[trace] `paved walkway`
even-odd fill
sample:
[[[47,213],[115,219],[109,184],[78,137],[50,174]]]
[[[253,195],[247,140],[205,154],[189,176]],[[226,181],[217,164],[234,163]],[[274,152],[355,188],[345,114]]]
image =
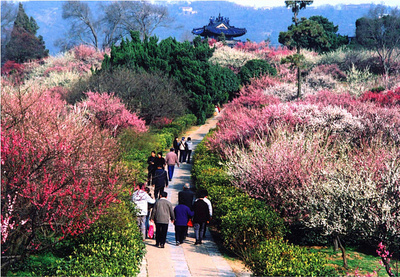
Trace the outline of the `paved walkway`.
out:
[[[168,230],[167,241],[164,249],[155,247],[155,240],[151,239],[145,240],[147,253],[143,260],[139,276],[159,277],[164,276],[184,277],[191,276],[220,276],[233,277],[237,276],[233,271],[227,260],[223,258],[211,236],[208,230],[202,245],[194,245],[195,240],[193,228],[189,228],[189,235],[183,244],[179,246],[175,246],[175,238],[174,225],[170,223]],[[178,192],[182,190],[183,184],[190,181],[191,176],[190,174],[192,165],[188,164],[182,164],[179,168],[175,167],[174,176],[169,186],[166,190],[168,194],[168,198],[175,207],[178,203]],[[185,134],[192,138],[194,148],[201,141],[211,128],[215,128],[217,120],[216,118],[211,118],[203,125]]]

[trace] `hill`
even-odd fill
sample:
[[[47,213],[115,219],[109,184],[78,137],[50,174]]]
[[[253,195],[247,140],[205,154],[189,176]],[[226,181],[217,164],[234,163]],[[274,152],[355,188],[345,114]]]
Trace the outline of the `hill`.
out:
[[[273,45],[279,45],[278,40],[279,32],[286,30],[291,23],[292,14],[290,10],[285,7],[261,8],[247,7],[224,1],[196,1],[192,2],[178,1],[173,2],[161,2],[161,4],[168,6],[170,13],[175,19],[174,25],[169,28],[162,28],[156,29],[155,34],[161,39],[171,36],[176,38],[181,41],[192,38],[191,30],[208,24],[210,16],[217,16],[220,14],[225,17],[229,17],[232,25],[247,29],[247,34],[240,38],[243,40],[247,39],[258,42],[269,39]],[[54,45],[55,41],[63,36],[68,28],[66,21],[62,19],[62,6],[63,2],[57,1],[29,1],[24,3],[25,10],[29,16],[33,16],[36,20],[40,27],[38,34],[43,36],[47,47],[54,56],[59,50]],[[329,5],[316,7],[310,6],[305,10],[301,11],[300,17],[309,17],[313,15],[320,15],[326,17],[336,25],[339,25],[339,34],[345,35],[354,36],[355,30],[355,21],[366,14],[373,4],[353,5],[347,5],[346,4],[333,6]],[[104,1],[95,1],[89,3],[95,14],[100,8],[100,3],[104,4]]]

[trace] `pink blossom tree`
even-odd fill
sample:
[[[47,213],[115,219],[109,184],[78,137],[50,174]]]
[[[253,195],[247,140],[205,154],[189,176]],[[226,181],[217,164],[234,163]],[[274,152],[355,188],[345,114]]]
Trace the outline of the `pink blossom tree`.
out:
[[[2,100],[1,123],[1,201],[2,269],[8,267],[14,260],[22,259],[31,253],[49,247],[65,237],[82,233],[105,212],[107,207],[116,200],[118,189],[118,173],[114,170],[118,155],[117,142],[104,131],[87,119],[82,109],[69,107],[64,102],[35,86],[29,88],[4,86],[1,92]]]
[[[139,119],[137,115],[127,110],[125,106],[118,97],[106,93],[86,92],[87,99],[78,105],[80,108],[84,108],[88,110],[89,119],[102,128],[110,131],[115,137],[122,129],[131,128],[137,132],[143,132],[147,131],[144,120]]]

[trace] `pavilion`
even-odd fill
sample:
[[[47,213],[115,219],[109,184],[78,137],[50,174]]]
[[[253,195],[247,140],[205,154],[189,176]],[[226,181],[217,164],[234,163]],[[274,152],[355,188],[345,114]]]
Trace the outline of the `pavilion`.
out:
[[[245,34],[248,31],[244,28],[237,28],[229,24],[229,18],[219,15],[217,18],[211,17],[208,25],[200,28],[195,28],[192,30],[192,34],[201,36],[204,38],[211,38],[218,39],[225,35],[225,40],[234,40],[235,37],[239,37]]]

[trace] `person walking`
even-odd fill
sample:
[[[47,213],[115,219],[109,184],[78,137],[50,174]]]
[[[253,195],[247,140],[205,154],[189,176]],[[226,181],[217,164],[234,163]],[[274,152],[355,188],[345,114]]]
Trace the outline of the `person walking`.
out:
[[[194,217],[194,212],[190,210],[187,206],[179,202],[179,206],[178,204],[174,209],[175,219],[175,236],[176,244],[177,246],[183,243],[187,233],[188,225],[187,225],[190,218]]]
[[[199,198],[202,198],[203,200],[207,205],[209,209],[209,212],[210,220],[212,219],[213,211],[212,205],[210,200],[208,198],[208,191],[206,190],[203,190],[199,191]],[[205,236],[206,232],[207,222],[206,224],[203,233],[203,239]]]
[[[152,184],[152,182],[156,168],[155,163],[156,156],[156,152],[154,151],[152,151],[151,153],[151,157],[150,155],[147,160],[148,168],[148,173],[147,184],[150,185]]]
[[[182,137],[182,139],[179,144],[179,162],[182,163],[186,161],[186,144],[185,137]]]
[[[141,232],[143,237],[143,242],[146,238],[146,217],[148,213],[148,204],[154,204],[156,199],[152,199],[149,194],[145,191],[145,184],[143,183],[139,183],[138,185],[138,189],[134,192],[132,196],[132,200],[138,208],[137,223]]]
[[[173,147],[176,155],[178,156],[179,150],[179,138],[177,137],[176,136],[173,142]]]
[[[169,220],[174,224],[175,218],[175,214],[171,202],[167,199],[168,193],[163,191],[160,194],[160,198],[154,206],[151,216],[151,221],[156,223],[156,247],[164,248],[165,246]]]
[[[187,163],[190,164],[190,159],[193,148],[193,144],[191,140],[191,136],[190,138],[189,136],[186,142],[186,149]]]
[[[170,152],[167,154],[165,159],[168,169],[168,173],[169,181],[171,181],[173,176],[175,164],[179,167],[178,157],[174,151],[174,148],[170,148]]]
[[[156,170],[159,166],[160,167],[164,168],[166,163],[165,159],[162,156],[162,152],[158,152],[156,157],[154,163]]]
[[[154,195],[155,199],[158,199],[159,193],[164,191],[164,187],[168,187],[168,180],[167,173],[162,166],[158,166],[157,171],[156,169],[155,174],[153,179],[154,191]]]
[[[146,225],[145,223],[146,229],[146,236],[148,239],[148,234],[150,227],[150,217],[152,209],[153,208],[155,203],[155,198],[153,203],[148,203],[148,211],[146,217]],[[145,187],[145,190],[147,194],[151,197],[152,197],[151,194],[150,189],[149,187]]]
[[[209,210],[208,205],[204,202],[203,198],[200,198],[194,203],[193,208],[194,213],[193,222],[196,240],[195,245],[202,244],[202,241],[206,224],[210,219]]]
[[[183,190],[178,193],[178,199],[179,203],[181,203],[187,206],[191,210],[193,210],[193,204],[195,200],[195,193],[190,189],[190,185],[189,183],[185,183],[183,187]]]

